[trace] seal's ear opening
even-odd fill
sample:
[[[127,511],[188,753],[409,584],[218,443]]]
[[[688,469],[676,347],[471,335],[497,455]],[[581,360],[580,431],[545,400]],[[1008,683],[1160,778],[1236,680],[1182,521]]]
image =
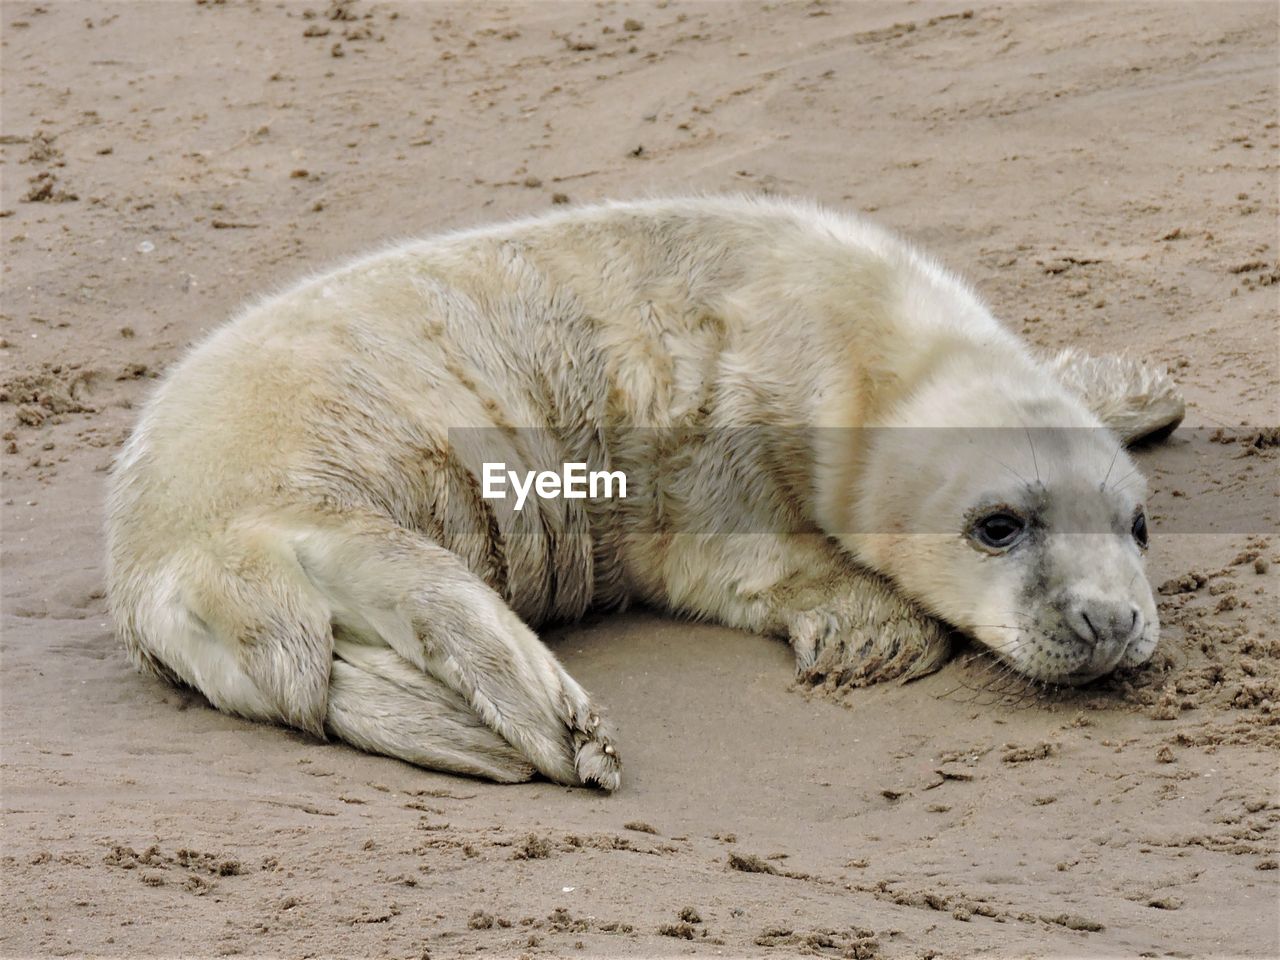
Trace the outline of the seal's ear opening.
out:
[[[1081,396],[1088,408],[1128,446],[1153,443],[1167,438],[1184,419],[1185,402],[1179,389],[1169,374],[1151,365],[1126,356],[1093,357],[1079,350],[1067,348],[1048,360],[1048,365],[1064,386]]]

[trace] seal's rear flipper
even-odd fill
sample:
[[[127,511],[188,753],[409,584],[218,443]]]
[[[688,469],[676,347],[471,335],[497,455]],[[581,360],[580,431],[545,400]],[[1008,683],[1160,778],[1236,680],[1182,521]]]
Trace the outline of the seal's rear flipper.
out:
[[[390,649],[336,639],[327,704],[326,730],[335,737],[370,752],[392,756],[425,768],[483,777],[502,783],[522,782],[533,778],[535,767],[482,721],[459,694],[434,677],[418,669]]]
[[[1081,395],[1089,409],[1121,437],[1125,444],[1164,439],[1181,423],[1185,413],[1185,403],[1180,390],[1168,374],[1147,363],[1125,356],[1094,357],[1069,347],[1048,359],[1048,364],[1065,386]]]
[[[116,582],[116,616],[136,663],[197,688],[216,708],[251,719],[288,724],[322,738],[333,735],[360,748],[431,768],[513,783],[529,779],[535,771],[559,783],[617,789],[621,766],[608,721],[551,653],[495,592],[455,555],[423,535],[356,508],[337,511],[301,506],[247,514],[198,544]]]
[[[621,770],[609,723],[581,687],[499,595],[456,555],[425,536],[375,515],[346,510],[340,520],[326,523],[321,517],[290,535],[288,542],[312,588],[326,599],[336,634],[327,729],[359,746],[409,759],[403,744],[419,741],[421,757],[432,766],[474,772],[507,782],[525,775],[516,758],[521,756],[543,775],[559,783],[617,789]],[[374,657],[365,647],[393,654]]]

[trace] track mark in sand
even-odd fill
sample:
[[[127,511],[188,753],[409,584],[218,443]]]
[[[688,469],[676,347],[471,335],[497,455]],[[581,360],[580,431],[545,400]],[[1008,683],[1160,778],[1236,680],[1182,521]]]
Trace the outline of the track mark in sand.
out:
[[[943,22],[957,20],[971,20],[974,15],[974,10],[965,10],[959,13],[936,16],[923,21],[907,22],[896,22],[887,27],[852,34],[853,41],[860,44],[877,43],[897,39],[915,33],[922,28],[934,27]]]
[[[1076,915],[1062,914],[1056,916],[1042,915],[1038,918],[1047,923],[1063,926],[1072,930],[1091,932],[1099,932],[1105,929],[1105,925],[1096,921]]]
[[[141,853],[126,845],[114,845],[101,861],[108,867],[137,872],[138,878],[144,885],[157,888],[169,885],[172,878],[185,891],[197,896],[203,896],[216,887],[216,879],[242,875],[246,871],[239,860],[182,848],[171,855],[164,853],[158,845],[151,845]],[[171,878],[170,870],[178,876]]]
[[[553,849],[551,842],[546,838],[530,833],[524,839],[512,853],[511,860],[524,860],[547,859],[552,855]]]
[[[742,854],[735,851],[730,851],[727,862],[728,869],[748,873],[755,873],[777,876],[793,880],[806,881],[826,886],[835,886],[835,882],[801,871],[789,871],[780,869],[768,861],[785,858],[787,854],[775,854],[765,858],[750,854]]]
[[[1006,743],[1001,759],[1003,763],[1010,764],[1023,763],[1046,758],[1057,755],[1060,749],[1059,744],[1051,742],[1041,742],[1041,743],[1026,747],[1013,743]]]
[[[731,851],[727,861],[730,869],[737,870],[742,872],[775,875],[780,875],[776,867],[757,856],[749,854],[741,854],[735,851]]]
[[[308,803],[273,800],[265,800],[258,801],[270,805],[288,808],[295,809],[307,814],[319,816],[334,817],[339,816],[336,811],[325,810]]]
[[[507,931],[520,932],[519,939],[508,941],[505,946],[513,953],[542,946],[542,935],[584,934],[592,933],[616,936],[629,936],[635,933],[636,927],[633,923],[614,920],[600,920],[593,916],[575,916],[565,907],[557,907],[543,919],[527,915],[516,922],[481,909],[472,911],[466,921],[467,931],[500,935]],[[459,931],[448,931],[439,935],[440,940],[451,940],[459,936]]]
[[[353,917],[347,918],[346,923],[350,926],[356,926],[366,924],[375,924],[388,923],[395,917],[400,915],[401,911],[397,904],[393,903],[386,910],[376,913],[366,912]]]
[[[828,952],[854,960],[869,960],[880,955],[881,943],[874,930],[855,926],[844,929],[826,928],[805,932],[797,931],[787,927],[774,927],[766,928],[752,940],[755,945],[768,947],[785,946],[798,947],[801,954],[822,955]]]
[[[418,797],[429,797],[437,799],[447,799],[463,801],[475,799],[478,794],[455,794],[443,789],[418,789],[405,791],[409,796]],[[380,785],[371,784],[369,785],[384,792],[387,790]]]

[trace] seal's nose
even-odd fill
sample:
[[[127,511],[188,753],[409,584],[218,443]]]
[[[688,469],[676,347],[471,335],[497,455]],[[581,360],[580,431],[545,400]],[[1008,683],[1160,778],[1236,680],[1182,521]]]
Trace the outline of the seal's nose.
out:
[[[1137,605],[1129,601],[1115,601],[1096,598],[1081,597],[1073,600],[1067,607],[1066,620],[1076,635],[1090,647],[1124,646],[1142,631],[1143,617]]]

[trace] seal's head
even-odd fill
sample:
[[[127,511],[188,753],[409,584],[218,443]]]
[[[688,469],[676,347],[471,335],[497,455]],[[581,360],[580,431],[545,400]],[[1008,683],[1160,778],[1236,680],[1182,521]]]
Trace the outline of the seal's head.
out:
[[[1023,675],[1048,683],[1078,685],[1114,670],[1147,662],[1156,647],[1159,627],[1154,597],[1144,569],[1147,534],[1144,479],[1119,442],[1065,387],[1030,376],[1002,383],[948,377],[912,397],[892,427],[865,431],[863,465],[854,514],[857,529],[841,536],[848,548],[897,581],[901,588],[935,614],[976,638]]]

